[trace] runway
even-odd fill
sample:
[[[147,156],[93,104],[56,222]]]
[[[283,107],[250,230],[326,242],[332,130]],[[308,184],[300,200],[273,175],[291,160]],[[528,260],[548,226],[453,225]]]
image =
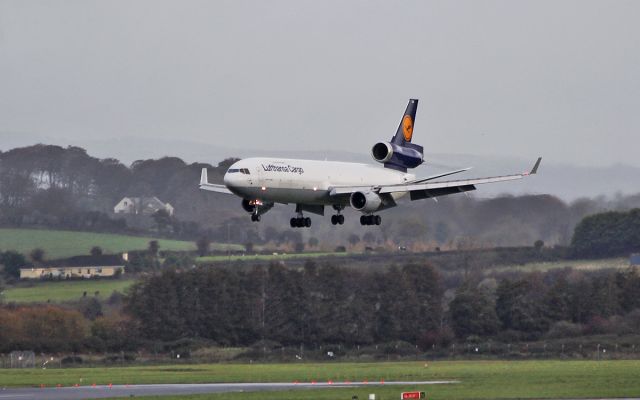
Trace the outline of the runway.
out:
[[[238,392],[246,392],[317,389],[324,388],[375,387],[392,385],[401,386],[410,386],[444,384],[451,384],[458,383],[458,381],[420,381],[416,382],[393,381],[389,382],[347,382],[289,383],[223,383],[201,384],[158,384],[136,385],[109,385],[66,387],[25,388],[14,388],[0,389],[0,400],[74,400],[140,396],[181,395]]]

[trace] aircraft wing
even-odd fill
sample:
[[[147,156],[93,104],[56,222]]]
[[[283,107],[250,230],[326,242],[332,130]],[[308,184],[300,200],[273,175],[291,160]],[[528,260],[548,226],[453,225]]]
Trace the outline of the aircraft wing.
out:
[[[199,188],[202,190],[212,191],[215,192],[227,194],[233,194],[226,186],[219,184],[212,184],[208,182],[208,177],[207,168],[202,168],[200,181]]]
[[[517,174],[501,176],[480,178],[434,182],[421,183],[421,182],[396,185],[385,185],[365,187],[361,186],[345,187],[336,187],[331,190],[330,195],[335,195],[351,193],[358,191],[369,190],[380,194],[398,192],[409,192],[411,200],[415,200],[457,193],[471,191],[476,189],[475,185],[482,184],[508,181],[521,179],[530,175],[536,174],[542,159],[538,158],[533,168],[528,172]]]
[[[419,179],[409,182],[405,183],[408,184],[416,184],[421,183],[443,177],[456,174],[467,171],[471,169],[471,167],[467,167],[467,168],[460,169],[452,171],[442,173],[424,178]]]

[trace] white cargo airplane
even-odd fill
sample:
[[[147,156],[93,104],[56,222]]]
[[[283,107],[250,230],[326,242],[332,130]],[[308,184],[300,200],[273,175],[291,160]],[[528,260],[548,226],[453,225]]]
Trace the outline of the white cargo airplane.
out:
[[[311,227],[311,219],[302,215],[304,211],[324,216],[324,206],[332,206],[336,213],[330,217],[332,224],[344,224],[344,216],[340,213],[345,207],[350,206],[363,214],[360,218],[361,225],[380,225],[381,219],[375,212],[396,206],[399,198],[407,194],[412,201],[474,190],[476,185],[520,179],[536,173],[541,161],[539,157],[530,172],[503,176],[447,181],[435,181],[436,179],[466,171],[471,168],[466,168],[417,179],[415,175],[407,172],[407,168],[415,168],[423,163],[423,147],[411,143],[418,100],[411,98],[396,133],[389,142],[379,142],[372,147],[371,154],[375,161],[383,164],[384,168],[359,163],[270,158],[249,158],[238,161],[228,169],[223,179],[225,185],[208,183],[207,168],[202,169],[199,189],[228,194],[234,194],[242,198],[242,207],[251,214],[252,221],[256,221],[277,203],[296,205],[296,217],[290,219],[290,227]]]

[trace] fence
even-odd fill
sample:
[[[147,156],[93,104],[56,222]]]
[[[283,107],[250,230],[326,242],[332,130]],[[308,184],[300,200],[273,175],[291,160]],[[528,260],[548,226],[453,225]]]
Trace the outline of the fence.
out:
[[[33,351],[14,351],[9,354],[9,368],[31,368],[35,367],[35,355]]]
[[[185,351],[165,353],[147,353],[149,352],[106,354],[41,354],[35,355],[33,351],[15,351],[9,354],[0,354],[0,368],[54,368],[80,366],[94,366],[136,364],[160,364],[215,363],[233,360],[237,362],[274,361],[280,362],[315,361],[341,361],[358,360],[362,361],[385,360],[407,361],[412,360],[483,359],[561,359],[594,360],[640,359],[640,343],[634,343],[639,338],[634,335],[633,339],[612,342],[582,341],[518,342],[508,343],[491,341],[461,342],[445,345],[432,345],[427,349],[420,349],[417,345],[404,342],[399,342],[365,346],[324,345],[318,346],[300,346],[269,348],[237,348],[230,358],[221,355],[230,353],[220,348],[216,351],[210,350],[202,353]]]

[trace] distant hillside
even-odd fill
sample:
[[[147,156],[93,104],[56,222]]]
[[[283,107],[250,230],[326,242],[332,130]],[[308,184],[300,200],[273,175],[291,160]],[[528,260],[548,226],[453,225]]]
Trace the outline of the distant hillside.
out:
[[[239,149],[226,147],[222,144],[213,144],[174,140],[153,139],[153,146],[149,146],[149,139],[132,137],[104,140],[71,140],[40,135],[14,135],[7,133],[0,146],[1,150],[6,151],[14,147],[33,145],[40,142],[65,146],[74,145],[83,147],[90,153],[100,158],[115,157],[127,165],[139,159],[159,158],[165,156],[179,157],[189,163],[194,162],[215,164],[229,157],[269,156],[295,158],[323,159],[374,163],[369,154],[369,150],[375,141],[372,137],[372,143],[363,143],[361,148],[344,150],[337,144],[328,144],[326,149],[303,151],[267,151],[256,148],[247,147]],[[637,192],[640,185],[640,168],[630,165],[632,161],[620,160],[620,164],[605,166],[580,166],[569,164],[564,160],[550,158],[541,153],[543,160],[539,176],[525,182],[512,182],[481,187],[478,194],[484,197],[494,196],[498,194],[551,194],[569,202],[582,197],[613,196],[617,194],[632,194]],[[427,164],[417,169],[416,174],[420,176],[427,176],[443,170],[469,166],[474,167],[466,176],[502,175],[506,173],[523,171],[531,167],[537,155],[527,158],[517,155],[480,156],[469,154],[446,154],[433,152],[438,146],[425,146]],[[470,154],[474,149],[460,149]]]
[[[113,158],[97,158],[82,148],[47,145],[34,145],[0,153],[0,226],[114,233],[169,237],[190,242],[205,236],[213,241],[260,245],[271,243],[277,247],[314,242],[321,245],[311,250],[330,251],[338,245],[360,246],[411,246],[414,250],[486,246],[525,246],[542,239],[548,245],[569,243],[575,224],[587,215],[608,210],[626,210],[640,206],[640,195],[616,196],[612,188],[625,187],[630,192],[639,187],[640,172],[632,167],[612,167],[611,171],[597,168],[585,175],[579,167],[563,167],[544,159],[538,175],[522,181],[480,186],[468,196],[461,194],[443,197],[436,202],[431,200],[415,201],[401,200],[402,206],[383,212],[383,225],[365,230],[358,222],[359,212],[345,209],[345,225],[338,227],[329,224],[329,211],[322,217],[313,216],[314,224],[312,230],[292,230],[287,222],[294,212],[294,205],[279,205],[265,215],[260,224],[252,223],[237,197],[203,192],[198,187],[201,169],[207,167],[211,182],[219,182],[233,160],[229,159],[216,165],[186,162],[178,157],[139,160],[128,166]],[[477,168],[455,177],[489,176],[530,170],[534,160],[502,159],[426,153],[426,165],[415,171],[418,176],[427,176],[449,169],[472,166]],[[128,216],[113,213],[113,207],[125,196],[155,196],[175,207],[174,215]],[[606,184],[612,187],[611,196],[569,202],[547,192],[581,193]],[[326,158],[367,162],[369,156],[346,153],[334,153]],[[281,156],[318,158],[320,151]],[[86,252],[94,243],[87,243],[81,252]],[[513,192],[534,194],[514,197]],[[180,154],[181,148],[177,145],[175,151]],[[616,171],[617,178],[610,177]]]

